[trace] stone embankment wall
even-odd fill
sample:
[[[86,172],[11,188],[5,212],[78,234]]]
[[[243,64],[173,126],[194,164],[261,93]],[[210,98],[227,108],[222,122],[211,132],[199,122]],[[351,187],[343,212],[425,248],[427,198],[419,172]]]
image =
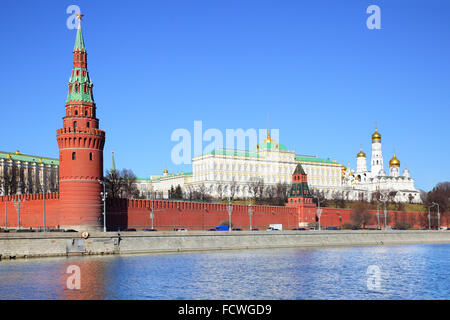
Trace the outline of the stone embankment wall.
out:
[[[110,232],[106,233],[96,232],[91,233],[87,239],[83,239],[80,233],[10,233],[0,234],[0,259],[54,256],[146,253],[216,250],[305,247],[378,245],[432,243],[450,243],[450,231],[266,231],[244,232],[235,231],[231,232],[199,232]]]

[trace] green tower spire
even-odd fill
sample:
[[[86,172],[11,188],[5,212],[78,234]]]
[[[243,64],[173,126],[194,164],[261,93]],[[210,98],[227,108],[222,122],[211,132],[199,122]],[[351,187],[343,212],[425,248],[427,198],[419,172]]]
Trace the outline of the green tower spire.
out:
[[[83,15],[77,14],[77,20],[79,21],[73,53],[73,69],[72,74],[69,80],[69,90],[66,103],[94,103],[93,90],[92,92],[93,83],[91,82],[87,68],[87,53],[83,38],[81,27],[81,19]]]
[[[116,171],[115,161],[114,156],[114,152],[112,152],[112,160],[111,167],[111,171]]]
[[[85,52],[85,47],[82,33],[81,26],[81,19],[82,15],[79,15],[78,22],[79,20],[79,24],[78,25],[76,39],[73,51],[77,51],[78,50],[82,51],[83,49]]]

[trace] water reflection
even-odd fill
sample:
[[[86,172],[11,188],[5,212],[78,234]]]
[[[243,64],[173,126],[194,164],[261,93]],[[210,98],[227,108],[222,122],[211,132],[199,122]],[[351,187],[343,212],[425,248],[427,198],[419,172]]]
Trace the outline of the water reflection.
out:
[[[0,261],[0,299],[7,299],[450,299],[450,245],[405,245],[401,246],[363,247],[225,251],[190,253],[58,258]],[[78,265],[81,271],[81,290],[69,290],[66,285],[68,275],[66,271],[69,265]],[[381,290],[377,291],[368,290],[366,270],[370,264],[380,267]]]

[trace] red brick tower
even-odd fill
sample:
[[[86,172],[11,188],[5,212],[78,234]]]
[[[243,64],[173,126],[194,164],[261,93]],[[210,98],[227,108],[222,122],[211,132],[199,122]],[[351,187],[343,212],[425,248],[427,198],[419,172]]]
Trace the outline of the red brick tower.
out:
[[[292,176],[292,186],[291,188],[287,206],[292,207],[296,207],[298,216],[299,227],[307,227],[309,222],[315,222],[316,210],[316,205],[312,202],[313,198],[309,190],[307,179],[307,175],[301,165],[302,164],[298,164]]]
[[[102,225],[102,206],[100,194],[102,190],[99,181],[103,176],[103,151],[105,139],[105,132],[99,129],[99,121],[96,117],[96,107],[93,96],[92,85],[87,68],[87,54],[84,43],[81,28],[81,14],[78,18],[79,22],[73,54],[73,70],[68,85],[68,95],[65,105],[66,113],[63,119],[63,128],[57,130],[57,138],[59,149],[59,157],[60,165],[59,169],[60,185],[60,221],[61,227],[83,230],[100,230]]]

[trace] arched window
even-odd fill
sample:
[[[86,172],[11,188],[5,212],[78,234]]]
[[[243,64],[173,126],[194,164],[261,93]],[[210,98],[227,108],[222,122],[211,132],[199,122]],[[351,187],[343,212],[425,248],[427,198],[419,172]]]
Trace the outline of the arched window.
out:
[[[72,152],[72,160],[76,160],[76,152]]]
[[[75,115],[77,116],[78,115],[78,111],[76,109],[75,111]]]
[[[90,128],[90,122],[87,122],[87,128]]]
[[[76,131],[77,127],[77,121],[74,121],[73,123],[74,131]]]
[[[85,116],[88,116],[88,111],[86,110],[85,112]]]
[[[90,151],[89,158],[92,162],[93,158],[92,151],[91,153]]]

